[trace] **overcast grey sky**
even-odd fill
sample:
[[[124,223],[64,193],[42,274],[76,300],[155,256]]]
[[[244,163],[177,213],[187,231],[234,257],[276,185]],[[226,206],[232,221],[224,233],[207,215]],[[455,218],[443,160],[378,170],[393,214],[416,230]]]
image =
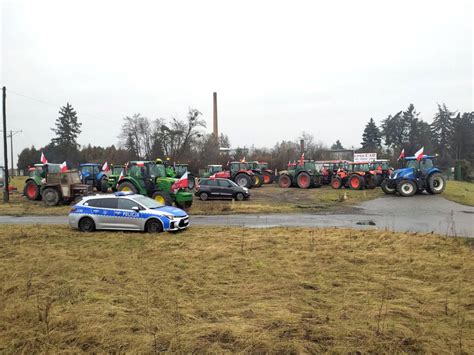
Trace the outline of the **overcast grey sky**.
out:
[[[42,1],[2,0],[1,85],[12,91],[8,98],[9,129],[24,130],[15,137],[17,153],[28,145],[42,146],[50,141],[59,106],[69,101],[77,111],[84,130],[79,139],[80,144],[107,145],[116,144],[122,117],[138,112],[150,118],[177,116],[184,118],[189,107],[199,108],[208,124],[208,132],[212,129],[212,91],[218,91],[220,131],[228,135],[233,146],[272,146],[276,141],[294,139],[304,130],[330,145],[339,138],[346,147],[359,145],[365,123],[372,117],[379,123],[384,118],[414,103],[422,118],[431,122],[437,103],[446,103],[451,110],[473,111],[473,1],[233,1],[99,1],[79,0]],[[13,92],[44,101],[48,104],[17,96]]]

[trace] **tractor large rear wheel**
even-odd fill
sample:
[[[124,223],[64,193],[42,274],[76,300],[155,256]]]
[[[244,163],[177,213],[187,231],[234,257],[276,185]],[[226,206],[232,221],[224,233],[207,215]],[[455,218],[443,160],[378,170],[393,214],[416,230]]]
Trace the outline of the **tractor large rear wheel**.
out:
[[[41,199],[40,189],[39,187],[34,181],[30,180],[25,184],[23,192],[26,197],[30,200],[37,200]]]
[[[234,180],[236,184],[242,187],[246,187],[248,188],[252,187],[252,181],[250,177],[246,174],[242,173],[238,174],[237,174]]]
[[[291,185],[291,180],[290,176],[286,175],[281,175],[279,178],[279,187],[282,188],[289,188]]]
[[[42,198],[44,202],[47,206],[56,206],[59,204],[60,200],[60,194],[58,190],[54,188],[45,188],[42,193]]]
[[[363,179],[361,176],[357,175],[351,175],[349,179],[349,187],[352,189],[356,190],[360,190],[362,189],[364,184]]]
[[[334,177],[331,181],[331,187],[334,189],[340,189],[342,186],[342,180],[338,177]]]
[[[123,192],[132,192],[135,194],[139,193],[138,192],[138,191],[134,185],[130,182],[126,181],[118,184],[117,190]]]
[[[168,206],[172,206],[172,199],[170,195],[164,192],[160,191],[155,191],[152,195],[152,199],[164,205]]]
[[[396,192],[396,187],[391,187],[390,188],[388,179],[384,179],[380,185],[382,190],[385,194],[395,194]]]
[[[310,187],[311,183],[311,177],[309,174],[305,172],[300,172],[302,173],[298,174],[296,181],[299,188],[305,189]]]
[[[443,192],[445,188],[446,184],[444,177],[439,173],[434,173],[428,177],[427,186],[427,191],[432,194],[439,194]]]
[[[415,183],[411,181],[407,180],[404,180],[397,184],[397,190],[401,196],[406,197],[412,196],[417,192],[417,188]]]

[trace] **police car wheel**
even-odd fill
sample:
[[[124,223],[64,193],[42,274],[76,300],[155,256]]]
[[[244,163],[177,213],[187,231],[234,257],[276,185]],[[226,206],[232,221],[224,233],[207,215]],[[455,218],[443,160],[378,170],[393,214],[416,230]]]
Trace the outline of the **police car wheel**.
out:
[[[146,232],[151,233],[159,233],[163,231],[163,227],[161,223],[157,220],[156,219],[152,219],[146,223]]]
[[[91,218],[87,217],[83,217],[79,222],[79,229],[83,232],[91,232],[95,230],[95,224],[94,222]]]

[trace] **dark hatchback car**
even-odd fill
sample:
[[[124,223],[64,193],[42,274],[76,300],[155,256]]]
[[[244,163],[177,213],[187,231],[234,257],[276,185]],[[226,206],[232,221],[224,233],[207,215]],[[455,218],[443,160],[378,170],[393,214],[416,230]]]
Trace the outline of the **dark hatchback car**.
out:
[[[215,178],[204,178],[199,181],[199,185],[196,190],[195,195],[199,197],[203,201],[210,199],[233,199],[241,201],[250,197],[249,189],[238,185],[232,181],[227,179]]]

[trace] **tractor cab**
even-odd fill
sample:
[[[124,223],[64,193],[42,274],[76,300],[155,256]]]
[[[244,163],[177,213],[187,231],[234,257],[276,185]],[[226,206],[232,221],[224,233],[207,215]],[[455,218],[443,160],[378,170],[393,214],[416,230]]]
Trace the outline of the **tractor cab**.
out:
[[[223,171],[223,169],[222,165],[209,165],[205,168],[207,169],[200,169],[199,172],[199,176],[202,178],[208,178],[213,175],[215,174]]]
[[[211,177],[228,179],[232,180],[240,186],[248,188],[255,186],[254,173],[248,169],[247,163],[241,162],[235,161],[237,162],[232,162],[228,164],[229,170],[223,170],[215,173],[209,177]]]
[[[112,189],[111,190],[115,192],[116,190],[116,186],[119,178],[125,166],[121,165],[111,165],[111,169],[108,173],[108,187]]]
[[[269,169],[269,164],[266,162],[262,162],[254,161],[250,163],[252,167],[252,170],[256,170],[261,171],[261,172],[263,176],[263,183],[266,184],[272,184],[275,179],[275,174],[273,170]]]
[[[97,190],[105,193],[108,189],[108,178],[105,172],[102,171],[102,165],[95,163],[83,163],[85,164],[80,164],[79,169],[79,173],[82,183],[96,188]]]
[[[111,168],[110,172],[110,176],[117,175],[115,176],[120,176],[121,173],[124,167],[122,166],[124,165],[112,165]]]

